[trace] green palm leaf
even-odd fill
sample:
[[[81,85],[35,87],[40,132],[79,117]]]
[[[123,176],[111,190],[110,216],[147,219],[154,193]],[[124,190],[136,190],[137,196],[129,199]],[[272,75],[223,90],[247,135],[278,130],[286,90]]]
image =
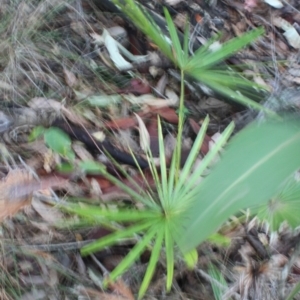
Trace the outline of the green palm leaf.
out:
[[[164,237],[164,222],[161,222],[160,230],[157,233],[155,242],[148,265],[144,278],[139,290],[139,299],[141,299],[144,295],[149,286],[151,280],[153,276],[155,269],[156,266],[160,256],[160,252],[162,248],[162,245]]]
[[[178,215],[177,224],[180,229],[180,234],[175,238],[183,252],[189,251],[203,241],[220,226],[229,217],[240,209],[261,204],[269,200],[280,185],[284,183],[284,180],[300,167],[300,157],[297,152],[300,147],[300,122],[286,118],[282,121],[277,121],[271,120],[267,121],[262,124],[253,124],[234,137],[223,156],[221,161],[214,169],[208,177],[203,180],[199,186],[194,189],[194,201],[186,212],[179,216]]]
[[[283,222],[287,222],[292,228],[297,228],[300,224],[300,183],[293,178],[288,181],[288,182],[280,193],[274,196],[265,204],[259,207],[257,214],[258,217],[262,220],[269,223],[271,231],[277,231]]]

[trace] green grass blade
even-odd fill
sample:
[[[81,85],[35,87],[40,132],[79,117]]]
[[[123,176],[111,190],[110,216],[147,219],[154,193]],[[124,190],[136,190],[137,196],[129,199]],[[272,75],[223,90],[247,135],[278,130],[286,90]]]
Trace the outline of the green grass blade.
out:
[[[104,219],[109,221],[124,222],[130,222],[156,218],[160,216],[160,211],[136,211],[132,209],[130,210],[113,210],[94,206],[86,205],[70,205],[70,204],[64,208],[71,211],[83,217],[91,218],[95,220],[100,222]]]
[[[189,49],[188,47],[189,43],[189,39],[190,25],[189,21],[187,20],[186,22],[184,34],[183,49],[184,57],[184,59],[185,65],[188,61],[189,53]]]
[[[191,170],[195,161],[196,158],[199,153],[200,146],[202,145],[209,122],[209,117],[206,117],[197,136],[192,148],[187,159],[183,168],[180,174],[180,177],[176,186],[174,193],[176,195],[179,190],[183,187],[187,180],[189,175],[191,175]],[[199,176],[195,179],[196,181],[199,177]],[[181,198],[177,200],[181,201]]]
[[[102,238],[92,243],[87,245],[81,249],[81,255],[86,256],[90,254],[100,250],[106,247],[117,243],[120,239],[125,238],[131,237],[135,234],[148,228],[153,224],[153,221],[149,221],[136,225],[126,228],[121,231],[117,231]]]
[[[169,198],[168,187],[167,167],[166,166],[166,155],[165,151],[164,142],[160,118],[158,118],[158,130],[159,150],[160,169],[161,177],[161,181],[162,195],[160,199],[162,205],[165,211],[170,204]]]
[[[171,39],[172,43],[173,51],[173,55],[175,56],[175,60],[177,63],[179,68],[184,68],[186,63],[185,59],[185,55],[181,46],[181,44],[178,36],[177,31],[170,15],[167,9],[165,8],[164,7],[164,12],[167,24]]]
[[[160,252],[162,248],[162,244],[164,236],[164,225],[162,222],[160,230],[157,231],[156,239],[154,247],[153,247],[149,263],[143,280],[139,290],[138,299],[142,299],[145,293],[149,286],[151,280],[153,276],[155,269],[156,266],[160,256]]]
[[[126,184],[123,184],[123,182],[113,176],[104,169],[101,174],[107,179],[122,189],[131,196],[132,196],[134,200],[139,201],[140,201],[146,205],[153,208],[156,206],[153,200],[149,197],[145,197],[144,189],[130,176],[128,174],[124,168],[106,151],[104,151],[106,155],[110,158],[114,165],[132,185],[136,190],[140,192],[140,193],[135,192],[133,188],[129,188]],[[136,164],[140,173],[145,181],[146,184],[148,180],[145,180],[144,174],[141,169],[138,163],[134,154],[129,147],[129,150],[132,156],[132,157]]]
[[[224,292],[228,287],[227,288],[227,283],[222,274],[213,264],[210,264],[208,273],[212,278],[211,284],[215,300],[222,300],[223,298]]]
[[[134,154],[130,148],[130,153],[132,156],[136,164],[140,175],[144,181],[145,185],[146,183],[146,188],[143,189],[146,189],[148,193],[146,194],[150,195],[149,198],[153,203],[155,202],[154,199],[151,186],[150,185],[144,173],[137,162],[136,158]],[[147,156],[148,163],[151,171],[151,166],[155,163],[151,163],[154,161],[148,156]],[[135,185],[138,185],[136,182]],[[153,177],[153,173],[151,173],[152,175]],[[155,181],[155,178],[154,179]]]
[[[153,225],[144,236],[133,248],[121,262],[111,273],[109,277],[113,281],[128,269],[138,258],[141,254],[142,252],[147,246],[153,238],[159,229],[156,225]]]
[[[219,67],[221,68],[211,68],[207,69],[199,68],[195,68],[194,78],[203,81],[205,84],[210,81],[227,87],[234,91],[238,91],[247,97],[257,101],[258,102],[262,100],[257,98],[253,99],[253,89],[256,89],[258,91],[264,91],[265,87],[255,83],[245,78],[239,73],[230,69],[230,68],[226,69]]]
[[[147,13],[143,10],[141,8],[134,0],[127,0],[124,6],[124,1],[116,0],[111,1],[116,4],[130,19],[139,29],[153,41],[168,58],[174,62],[174,57],[171,48],[171,46],[166,37],[162,33],[161,29],[158,26]]]
[[[170,205],[172,205],[174,201],[175,200],[173,196],[174,192],[174,188],[176,177],[177,172],[176,171],[177,162],[176,161],[177,156],[176,153],[176,149],[175,147],[173,154],[172,153],[171,164],[169,169],[168,180],[168,198],[170,202]]]
[[[167,223],[167,226],[165,226],[165,243],[166,259],[167,271],[166,290],[169,292],[171,290],[174,273],[174,243],[173,238],[171,233],[170,228]]]
[[[198,189],[194,186],[197,181],[203,173],[212,162],[218,153],[228,140],[232,133],[234,129],[234,124],[232,121],[226,128],[222,134],[220,138],[214,146],[206,155],[202,161],[200,165],[193,173],[185,184],[180,192],[180,198],[183,198],[187,193],[191,198],[195,194],[199,193]],[[198,186],[201,188],[201,185]]]
[[[239,210],[247,207],[260,205],[267,202],[278,190],[278,189],[290,175],[300,167],[300,157],[298,151],[300,147],[300,121],[292,120],[287,117],[281,121],[269,120],[259,124],[255,123],[247,127],[233,138],[229,144],[221,160],[208,177],[203,180],[199,186],[200,194],[196,194],[194,200],[185,213],[178,217],[177,224],[182,224],[180,227],[181,235],[175,238],[183,252],[189,251],[203,241],[233,214]]]
[[[103,174],[106,178],[107,179],[120,188],[134,199],[135,201],[140,202],[153,209],[157,208],[157,204],[154,203],[149,197],[145,197],[145,193],[142,194],[142,195],[136,192],[125,184],[107,172],[103,173]]]
[[[148,154],[147,152],[147,157],[149,164],[149,168],[153,178],[155,182],[155,192],[159,193],[158,194],[158,197],[155,198],[158,198],[160,200],[164,198],[164,192],[161,180],[156,167],[151,151]],[[162,203],[158,204],[161,205]]]
[[[219,73],[215,72],[211,70],[203,70],[198,73],[193,74],[193,77],[198,80],[215,90],[237,102],[254,109],[264,111],[268,113],[274,113],[247,97],[242,95],[241,93],[236,90],[240,87],[243,88],[243,87],[247,88],[249,85],[249,81],[238,78],[234,78],[228,75],[230,74]],[[251,86],[255,86],[254,82]]]
[[[286,300],[293,300],[296,295],[300,292],[300,282],[298,282],[294,287],[292,291],[290,293],[286,298]]]
[[[208,49],[206,53],[199,53],[201,54],[196,53],[189,61],[187,67],[189,74],[193,76],[194,70],[193,72],[195,66],[202,68],[208,68],[224,60],[238,51],[245,46],[252,42],[257,38],[264,33],[264,28],[259,28],[246,33],[240,37],[235,38],[223,44],[221,48],[215,51],[211,51]]]

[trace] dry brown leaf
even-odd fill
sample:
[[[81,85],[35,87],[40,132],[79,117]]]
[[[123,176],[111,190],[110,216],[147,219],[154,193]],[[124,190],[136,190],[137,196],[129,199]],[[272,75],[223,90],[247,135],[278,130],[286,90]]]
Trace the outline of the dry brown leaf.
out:
[[[150,136],[145,124],[143,120],[136,114],[135,115],[138,121],[139,126],[140,146],[143,151],[146,152],[148,151],[150,144]]]
[[[159,108],[154,110],[160,117],[173,124],[178,124],[178,116],[175,111],[174,109],[167,107],[163,107],[165,108]]]
[[[32,193],[39,187],[39,182],[33,178],[29,173],[19,169],[15,169],[10,171],[6,177],[0,182],[0,221],[2,221],[7,217],[15,215],[19,210],[26,206],[30,205],[32,197]]]
[[[74,73],[66,69],[63,69],[64,75],[65,80],[68,86],[70,87],[74,87],[78,82],[76,77]]]
[[[113,291],[112,292],[121,296],[123,300],[124,299],[129,300],[134,300],[134,297],[131,291],[127,285],[125,284],[123,280],[119,279],[118,281],[114,282],[110,282],[109,285],[109,289]]]
[[[19,210],[31,204],[33,192],[43,189],[47,189],[54,186],[58,186],[65,185],[67,181],[60,178],[52,177],[44,178],[39,181],[33,178],[33,176],[27,171],[20,169],[15,169],[10,171],[6,177],[0,182],[0,222],[4,220],[7,217],[15,215]]]

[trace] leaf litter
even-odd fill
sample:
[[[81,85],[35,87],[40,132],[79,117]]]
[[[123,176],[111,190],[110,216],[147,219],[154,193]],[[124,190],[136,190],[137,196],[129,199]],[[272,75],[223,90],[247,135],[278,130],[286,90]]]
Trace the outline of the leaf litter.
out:
[[[91,3],[61,1],[47,2],[4,1],[0,12],[5,21],[1,32],[3,49],[0,59],[1,108],[3,115],[0,120],[5,132],[1,137],[10,154],[2,157],[0,190],[2,255],[5,287],[1,291],[3,299],[45,299],[50,296],[60,300],[66,297],[104,299],[134,299],[149,259],[149,250],[145,251],[140,260],[118,282],[109,286],[108,292],[102,292],[86,270],[91,267],[99,282],[103,283],[103,272],[89,259],[77,259],[82,241],[93,240],[90,229],[79,223],[79,219],[64,213],[56,206],[70,195],[80,203],[95,203],[101,207],[117,209],[135,204],[127,193],[101,175],[82,171],[80,163],[86,156],[73,143],[79,139],[80,146],[88,150],[91,158],[101,160],[111,174],[136,191],[154,186],[153,178],[145,170],[143,178],[136,170],[137,164],[127,159],[131,150],[144,161],[144,150],[150,147],[153,154],[158,152],[157,115],[162,119],[166,146],[170,136],[176,136],[178,121],[177,111],[179,88],[178,74],[172,68],[172,64],[157,51],[157,47],[134,28],[124,16],[113,9],[110,1],[95,1]],[[299,111],[298,83],[299,5],[296,1],[218,1],[200,2],[168,1],[169,8],[173,9],[174,20],[183,15],[189,16],[192,34],[189,46],[192,52],[203,42],[222,30],[221,42],[246,32],[247,28],[264,27],[267,33],[249,47],[228,58],[227,62],[237,67],[248,65],[243,73],[245,77],[264,86],[269,93],[256,95],[270,108]],[[289,291],[299,280],[299,255],[296,241],[300,234],[283,225],[270,235],[266,227],[257,221],[251,223],[247,213],[228,220],[220,230],[234,241],[227,248],[210,242],[203,243],[198,249],[198,272],[188,271],[181,261],[176,262],[174,286],[169,296],[165,296],[164,284],[165,265],[159,264],[146,298],[151,299],[213,299],[211,284],[214,278],[208,272],[211,261],[219,268],[227,282],[227,298],[238,296],[242,299],[278,299],[280,291],[273,292],[265,287],[280,281],[280,277],[292,261],[297,261],[289,267],[285,287]],[[207,114],[211,120],[197,159],[200,164],[217,137],[232,120],[236,121],[236,131],[245,126],[258,115],[251,110],[237,105],[191,80],[186,81],[186,95],[187,121],[184,128],[183,144],[196,137]],[[27,142],[33,126],[47,126],[54,124],[72,137],[71,149],[76,153],[72,170],[64,172],[57,168],[65,159],[56,159],[42,149],[43,141]],[[135,244],[134,240],[129,243],[111,247],[106,252],[94,254],[100,261],[113,261],[114,256],[122,259]],[[112,52],[111,45],[95,45],[94,40],[104,34],[121,52]],[[263,262],[255,258],[260,253],[261,245],[275,250]],[[124,65],[118,65],[123,47],[132,55],[124,70]],[[125,166],[132,178],[126,178],[115,165],[115,161]],[[94,132],[102,132],[108,145],[93,139]],[[163,16],[161,5],[157,2],[151,11]],[[124,129],[131,140],[121,140],[117,135]],[[33,166],[34,176],[18,161],[21,156],[26,166]],[[70,222],[70,229],[55,226],[64,222]],[[175,147],[170,145],[168,163]],[[23,246],[34,246],[35,250],[24,250]],[[159,80],[164,77],[168,78],[159,86]],[[57,118],[63,119],[63,123],[54,123]],[[102,226],[92,226],[101,232]],[[131,58],[148,58],[144,61]],[[11,37],[16,36],[15,44]],[[118,26],[123,30],[114,30]]]

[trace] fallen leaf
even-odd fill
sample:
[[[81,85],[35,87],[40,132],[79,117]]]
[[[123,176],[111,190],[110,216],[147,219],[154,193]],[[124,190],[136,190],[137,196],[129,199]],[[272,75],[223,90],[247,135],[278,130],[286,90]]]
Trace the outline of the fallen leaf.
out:
[[[150,149],[153,156],[154,157],[158,157],[159,155],[159,144],[158,131],[158,127],[157,118],[153,116],[147,124],[147,130],[149,134],[150,140]]]
[[[58,186],[65,185],[67,181],[60,178],[52,177],[44,178],[39,181],[33,178],[33,177],[28,171],[20,169],[15,169],[10,171],[6,177],[0,182],[0,222],[4,220],[6,217],[10,217],[16,214],[20,210],[25,207],[31,204],[33,192],[43,189],[47,189],[54,186]]]
[[[64,77],[66,82],[69,87],[75,87],[73,86],[77,85],[77,79],[74,73],[66,69],[63,69]]]
[[[120,88],[119,93],[127,93],[125,94],[131,93],[135,95],[142,95],[151,93],[151,88],[148,82],[144,79],[143,80],[141,79],[136,78],[131,80],[129,86],[123,89],[121,89]]]
[[[300,48],[300,37],[297,31],[289,22],[284,19],[280,17],[278,17],[271,20],[273,21],[273,25],[280,28],[285,31],[283,34],[287,40],[288,42],[293,48],[298,49]]]
[[[207,135],[205,135],[202,145],[200,150],[203,155],[207,154],[209,150],[209,144],[211,140],[211,138]],[[189,123],[194,133],[197,135],[201,127],[200,126],[196,121],[190,118],[189,121]]]
[[[150,143],[150,138],[149,133],[145,125],[145,124],[141,118],[136,113],[135,115],[138,121],[139,127],[140,146],[145,153],[149,149]]]
[[[159,108],[154,110],[160,117],[173,124],[178,124],[178,116],[175,111],[174,109],[167,107],[163,107],[165,108]]]
[[[111,291],[115,294],[119,295],[123,297],[123,299],[130,300],[134,300],[134,297],[131,291],[127,285],[125,284],[123,280],[120,279],[115,282],[109,282],[108,286]]]
[[[283,3],[281,1],[277,0],[263,0],[264,2],[275,8],[279,9],[283,7]]]

